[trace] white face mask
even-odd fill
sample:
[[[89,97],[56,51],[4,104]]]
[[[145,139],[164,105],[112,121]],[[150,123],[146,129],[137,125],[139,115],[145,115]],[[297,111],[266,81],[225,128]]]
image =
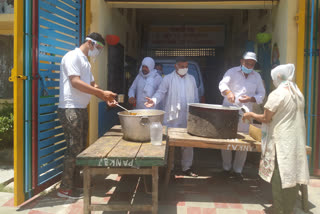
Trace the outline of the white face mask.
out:
[[[185,69],[178,69],[178,71],[177,71],[179,75],[183,76],[187,74],[188,70],[188,68],[183,68]]]

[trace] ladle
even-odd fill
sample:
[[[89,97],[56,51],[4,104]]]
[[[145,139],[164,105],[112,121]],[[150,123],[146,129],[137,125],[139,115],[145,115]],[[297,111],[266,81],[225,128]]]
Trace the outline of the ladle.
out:
[[[129,110],[122,106],[118,104],[116,104],[116,105],[126,111],[131,115],[137,115],[137,113],[130,112]]]

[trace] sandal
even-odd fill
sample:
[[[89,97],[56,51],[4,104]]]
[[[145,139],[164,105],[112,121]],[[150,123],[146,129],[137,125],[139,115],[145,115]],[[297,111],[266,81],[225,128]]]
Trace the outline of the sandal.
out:
[[[191,171],[193,170],[189,169],[185,171],[182,171],[184,175],[192,177],[198,177],[198,175]]]

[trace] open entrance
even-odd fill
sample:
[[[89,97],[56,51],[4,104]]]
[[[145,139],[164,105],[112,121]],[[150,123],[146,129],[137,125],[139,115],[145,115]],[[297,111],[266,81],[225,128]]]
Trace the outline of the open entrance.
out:
[[[232,67],[240,65],[240,60],[245,51],[255,51],[258,55],[258,61],[269,62],[265,64],[260,64],[260,68],[257,68],[265,82],[267,86],[271,63],[271,43],[270,39],[261,44],[257,42],[256,35],[259,33],[267,33],[271,34],[272,11],[268,9],[197,9],[159,9],[155,8],[149,9],[113,8],[111,14],[123,14],[127,21],[135,26],[133,32],[137,35],[135,36],[131,33],[121,33],[127,37],[123,39],[125,48],[125,67],[126,89],[125,94],[128,95],[128,89],[138,73],[142,59],[145,57],[152,57],[157,62],[162,64],[164,69],[164,74],[171,72],[174,68],[175,60],[177,56],[185,56],[191,63],[192,67],[188,69],[196,75],[198,71],[201,77],[195,77],[198,86],[203,84],[203,94],[205,99],[204,103],[215,104],[221,104],[223,99],[218,87],[221,80],[225,72]],[[220,168],[220,151],[205,150],[200,153],[196,151],[194,159],[197,164],[201,164],[218,165],[215,167]],[[132,19],[128,19],[129,16],[136,17]],[[266,76],[263,71],[269,71]],[[124,103],[130,108],[130,104]],[[111,84],[117,84],[116,81]],[[217,161],[213,160],[215,156]]]
[[[258,61],[263,63],[258,64],[257,71],[261,71],[261,75],[265,82],[266,86],[270,84],[269,75],[265,75],[264,71],[270,71],[271,63],[271,27],[272,11],[268,9],[253,9],[249,10],[243,9],[146,9],[116,8],[112,8],[112,15],[117,13],[125,15],[129,24],[135,25],[135,29],[127,32],[125,42],[125,72],[126,84],[125,94],[136,76],[141,62],[143,58],[148,56],[154,58],[156,62],[164,64],[164,74],[171,73],[176,56],[184,56],[194,64],[194,69],[189,69],[194,73],[199,73],[201,77],[198,78],[194,75],[199,88],[203,83],[203,94],[206,103],[215,104],[221,104],[223,98],[219,92],[218,85],[227,69],[240,65],[240,60],[245,51],[255,51],[258,55]],[[269,40],[263,41],[263,44],[258,43],[256,37],[258,33],[265,33],[270,36]],[[118,85],[123,83],[112,82],[111,84]],[[122,26],[114,26],[115,29]],[[109,72],[108,76],[113,75]],[[195,69],[199,71],[192,71]]]

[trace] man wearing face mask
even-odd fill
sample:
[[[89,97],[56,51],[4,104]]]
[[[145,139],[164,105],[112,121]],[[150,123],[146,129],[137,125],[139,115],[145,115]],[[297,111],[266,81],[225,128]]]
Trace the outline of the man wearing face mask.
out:
[[[158,73],[157,75],[157,71],[155,68],[155,63],[153,59],[149,57],[147,57],[143,59],[143,60],[138,74],[130,88],[128,93],[129,99],[129,103],[136,107],[138,109],[144,109],[146,108],[144,104],[146,101],[145,97],[152,97],[153,95],[157,90],[162,80],[162,78]]]
[[[222,80],[220,81],[219,86],[220,91],[224,97],[223,106],[234,106],[243,107],[252,112],[253,103],[261,104],[265,96],[265,90],[260,74],[254,71],[253,69],[257,61],[255,53],[251,52],[246,52],[243,57],[240,61],[241,65],[230,69],[226,72]],[[247,152],[245,151],[236,151],[235,159],[232,167],[232,152],[225,150],[221,150],[223,163],[223,171],[229,173],[233,169],[234,173],[237,178],[242,179],[242,171],[246,160]],[[238,131],[241,132],[248,133],[249,129],[249,124],[244,122],[239,118]]]
[[[104,47],[105,42],[101,35],[97,33],[91,33],[86,38],[84,42],[80,47],[68,52],[62,59],[60,69],[60,88],[58,114],[64,133],[66,141],[66,148],[64,158],[64,168],[60,188],[57,194],[59,197],[68,198],[79,198],[79,194],[75,193],[76,187],[76,183],[81,186],[79,182],[80,172],[79,168],[75,164],[76,157],[85,147],[87,143],[88,125],[88,117],[87,106],[89,102],[92,94],[105,101],[110,106],[115,106],[117,103],[115,99],[116,94],[110,91],[105,91],[99,88],[95,82],[91,70],[91,66],[88,60],[88,57],[97,57]]]
[[[188,73],[188,61],[182,57],[178,57],[176,61],[175,68],[176,70],[170,74],[165,76],[157,91],[152,98],[147,97],[147,101],[145,104],[146,107],[151,107],[165,99],[165,107],[164,109],[166,112],[164,116],[164,125],[171,127],[186,128],[187,126],[188,103],[199,103],[198,91],[196,83],[194,77]],[[185,175],[194,177],[198,176],[191,169],[193,158],[193,148],[189,147],[181,147],[182,157],[181,163],[182,167],[182,170]]]

